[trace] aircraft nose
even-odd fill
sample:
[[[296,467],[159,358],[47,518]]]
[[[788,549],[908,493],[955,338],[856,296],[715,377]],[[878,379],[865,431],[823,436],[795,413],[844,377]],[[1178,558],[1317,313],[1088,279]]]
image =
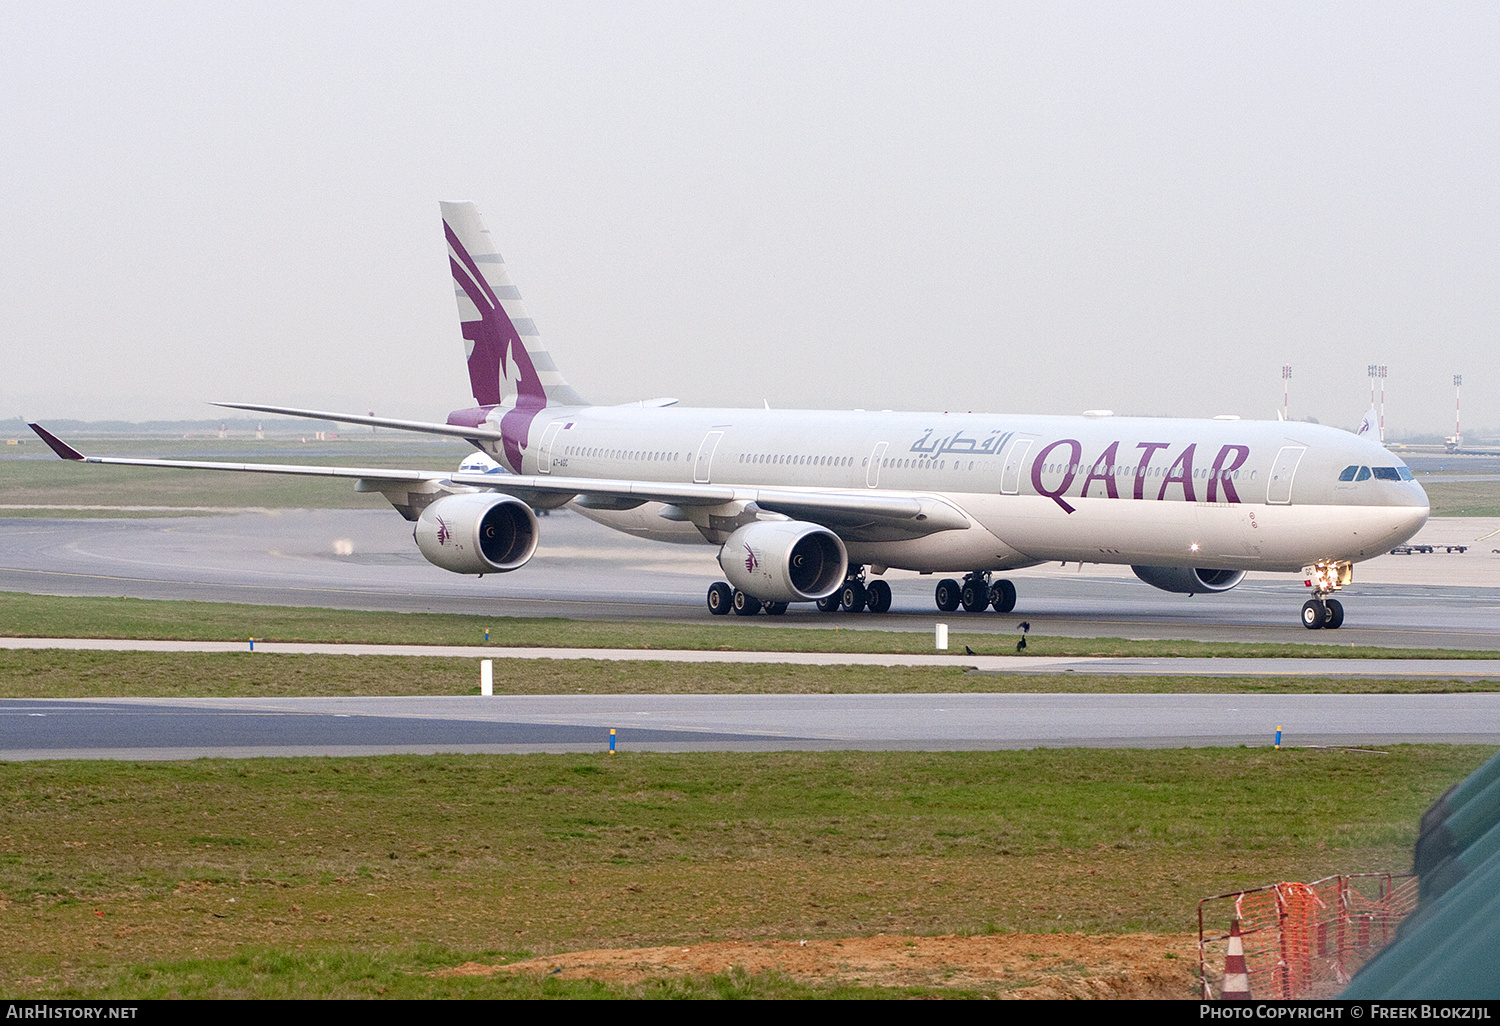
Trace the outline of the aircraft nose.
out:
[[[1401,544],[1417,534],[1429,517],[1429,507],[1425,504],[1420,506],[1393,508],[1390,512],[1390,529],[1393,536],[1392,545]]]

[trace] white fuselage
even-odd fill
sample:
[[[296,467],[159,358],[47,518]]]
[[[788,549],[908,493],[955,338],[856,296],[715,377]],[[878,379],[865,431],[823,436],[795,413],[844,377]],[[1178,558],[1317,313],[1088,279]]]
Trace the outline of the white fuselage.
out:
[[[1428,499],[1401,462],[1375,442],[1337,429],[1292,422],[728,409],[584,407],[542,409],[528,427],[518,473],[575,478],[851,491],[933,497],[960,511],[968,526],[895,541],[846,540],[851,562],[921,571],[1004,570],[1051,560],[1201,568],[1294,571],[1320,560],[1361,560],[1380,554],[1411,537],[1428,518]],[[612,528],[663,541],[705,541],[699,529],[655,502],[618,510],[578,507],[583,514]],[[1349,467],[1382,468],[1376,476],[1340,481]],[[499,407],[487,420],[497,428],[507,410]],[[482,447],[500,457],[500,443],[484,442]]]

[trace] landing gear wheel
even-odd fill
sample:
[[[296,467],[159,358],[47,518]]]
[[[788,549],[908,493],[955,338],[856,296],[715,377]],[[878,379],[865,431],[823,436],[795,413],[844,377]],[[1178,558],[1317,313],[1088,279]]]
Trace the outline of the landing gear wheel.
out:
[[[866,588],[867,595],[866,604],[870,612],[879,614],[888,612],[892,604],[892,592],[888,583],[882,580],[876,580],[869,583]]]
[[[732,603],[734,614],[741,616],[753,616],[760,612],[762,607],[762,602],[743,591],[736,589],[733,593]]]
[[[1014,584],[1007,580],[997,580],[989,587],[989,603],[997,613],[1007,613],[1014,610],[1017,598],[1017,593]]]
[[[847,582],[841,593],[840,602],[843,609],[848,612],[855,613],[863,611],[867,601],[867,589],[860,581],[855,580]]]
[[[768,601],[763,603],[764,610],[767,615],[780,616],[786,613],[789,604],[785,602]]]
[[[1344,611],[1340,602],[1335,599],[1328,599],[1324,604],[1326,612],[1323,629],[1338,629],[1344,623]]]
[[[835,593],[822,599],[817,600],[816,606],[820,612],[829,613],[837,611],[840,607],[841,597],[840,593],[836,592]]]
[[[950,579],[944,579],[939,582],[935,590],[935,601],[939,611],[950,612],[957,610],[961,600],[960,587],[957,581]]]
[[[984,580],[971,580],[965,582],[961,589],[960,598],[964,611],[973,613],[982,612],[989,606],[988,588]]]
[[[1328,615],[1323,602],[1314,599],[1306,601],[1302,608],[1302,620],[1304,627],[1311,630],[1316,629],[1321,629],[1324,625]]]

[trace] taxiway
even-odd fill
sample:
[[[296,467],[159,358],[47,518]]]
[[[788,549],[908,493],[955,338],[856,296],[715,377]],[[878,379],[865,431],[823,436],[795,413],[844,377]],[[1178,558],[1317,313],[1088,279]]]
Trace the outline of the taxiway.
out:
[[[1045,747],[1176,747],[1269,746],[1280,728],[1285,745],[1370,747],[1403,743],[1500,744],[1500,693],[1420,695],[1074,694],[961,694],[500,696],[493,697],[0,700],[0,760],[71,759],[171,760],[208,757],[341,756],[389,754],[571,752],[606,751],[611,727],[622,750],[664,751],[895,750],[985,750]]]
[[[412,543],[410,525],[388,510],[283,511],[207,516],[102,519],[0,518],[0,590],[63,595],[117,596],[335,608],[458,613],[477,616],[530,616],[713,623],[703,600],[708,585],[721,577],[710,547],[663,545],[616,534],[566,510],[541,519],[542,543],[530,564],[517,572],[478,579],[454,575],[426,563]],[[749,622],[769,627],[842,626],[928,631],[940,619],[955,629],[1014,635],[1021,619],[1040,634],[1500,650],[1500,552],[1500,534],[1497,520],[1433,520],[1419,538],[1468,545],[1468,552],[1381,557],[1356,566],[1356,584],[1341,595],[1349,617],[1338,632],[1307,632],[1297,620],[1305,589],[1293,575],[1251,575],[1238,589],[1217,595],[1182,596],[1159,591],[1140,582],[1125,567],[1050,564],[1010,574],[1020,594],[1013,614],[939,614],[932,604],[933,577],[892,571],[893,611],[887,615],[821,613],[804,603],[781,618],[759,616]]]

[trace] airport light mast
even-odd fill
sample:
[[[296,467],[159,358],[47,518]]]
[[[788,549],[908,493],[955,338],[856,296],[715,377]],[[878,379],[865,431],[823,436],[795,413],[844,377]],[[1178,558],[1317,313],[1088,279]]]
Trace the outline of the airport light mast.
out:
[[[1384,382],[1387,375],[1387,365],[1368,365],[1367,370],[1368,374],[1371,379],[1371,409],[1378,409],[1378,421],[1379,441],[1383,446],[1385,442],[1384,401]],[[1376,402],[1376,378],[1380,379],[1379,400],[1378,408]]]
[[[1380,411],[1379,415],[1380,419],[1380,441],[1383,446],[1386,440],[1385,435],[1384,401],[1385,385],[1385,381],[1387,374],[1387,365],[1380,365],[1379,369],[1380,385]]]
[[[1445,439],[1445,449],[1450,452],[1459,452],[1462,446],[1461,425],[1461,386],[1462,378],[1461,374],[1456,374],[1452,377],[1455,390],[1455,431],[1453,435]]]

